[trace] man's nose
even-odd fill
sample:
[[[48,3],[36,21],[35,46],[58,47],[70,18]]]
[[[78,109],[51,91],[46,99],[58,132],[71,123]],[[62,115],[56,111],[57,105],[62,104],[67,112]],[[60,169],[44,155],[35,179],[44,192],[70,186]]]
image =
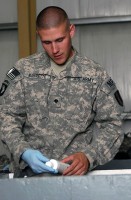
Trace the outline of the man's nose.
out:
[[[55,54],[59,51],[58,46],[56,43],[52,43],[52,52]]]

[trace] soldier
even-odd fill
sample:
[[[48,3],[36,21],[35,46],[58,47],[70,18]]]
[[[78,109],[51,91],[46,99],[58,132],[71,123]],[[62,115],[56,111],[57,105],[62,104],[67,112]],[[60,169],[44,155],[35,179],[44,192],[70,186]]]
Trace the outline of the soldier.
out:
[[[63,175],[83,175],[97,166],[102,165],[111,160],[118,151],[123,139],[121,114],[123,111],[123,102],[114,82],[104,69],[99,64],[88,58],[81,56],[72,45],[72,39],[75,33],[75,26],[71,24],[65,11],[59,7],[51,6],[42,10],[37,17],[36,23],[37,29],[37,34],[39,35],[44,51],[19,60],[7,73],[0,92],[1,100],[1,111],[0,120],[2,123],[0,129],[2,136],[2,141],[10,151],[11,155],[11,160],[10,171],[14,171],[18,169],[24,170],[27,166],[36,174],[47,172],[54,174],[58,172],[45,164],[51,159],[61,160],[64,163],[70,163],[70,166],[64,170]]]

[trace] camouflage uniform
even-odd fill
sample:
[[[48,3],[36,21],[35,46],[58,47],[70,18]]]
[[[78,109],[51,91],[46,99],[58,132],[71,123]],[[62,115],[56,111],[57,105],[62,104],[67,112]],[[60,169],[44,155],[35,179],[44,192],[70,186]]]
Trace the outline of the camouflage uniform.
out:
[[[2,123],[0,129],[2,133],[2,140],[6,145],[11,153],[12,160],[15,167],[24,168],[25,164],[20,158],[21,154],[27,149],[31,148],[40,150],[43,154],[49,158],[57,159],[61,159],[68,155],[78,152],[84,152],[87,156],[90,162],[90,170],[96,166],[106,163],[114,157],[123,139],[123,133],[121,129],[121,120],[120,115],[123,110],[123,103],[115,84],[104,69],[100,65],[89,59],[82,57],[77,53],[65,70],[61,72],[59,76],[56,76],[51,69],[50,64],[50,60],[46,53],[42,52],[19,60],[14,67],[8,72],[1,88],[1,117]]]

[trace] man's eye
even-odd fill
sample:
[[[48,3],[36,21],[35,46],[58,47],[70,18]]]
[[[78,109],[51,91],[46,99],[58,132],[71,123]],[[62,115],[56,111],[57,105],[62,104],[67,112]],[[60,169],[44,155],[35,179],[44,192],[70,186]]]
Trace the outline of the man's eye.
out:
[[[64,38],[60,38],[56,40],[58,41],[56,42],[62,42]]]
[[[42,42],[42,43],[47,45],[51,43],[50,41],[46,41]]]

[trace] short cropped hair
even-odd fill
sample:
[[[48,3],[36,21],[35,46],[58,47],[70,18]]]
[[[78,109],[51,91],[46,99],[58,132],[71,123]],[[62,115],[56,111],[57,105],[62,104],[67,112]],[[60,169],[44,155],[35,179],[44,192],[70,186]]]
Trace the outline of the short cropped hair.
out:
[[[66,22],[68,27],[70,23],[69,20],[67,13],[61,8],[56,6],[51,6],[44,8],[38,15],[36,21],[36,25],[37,29],[47,29],[61,25],[61,24]]]

